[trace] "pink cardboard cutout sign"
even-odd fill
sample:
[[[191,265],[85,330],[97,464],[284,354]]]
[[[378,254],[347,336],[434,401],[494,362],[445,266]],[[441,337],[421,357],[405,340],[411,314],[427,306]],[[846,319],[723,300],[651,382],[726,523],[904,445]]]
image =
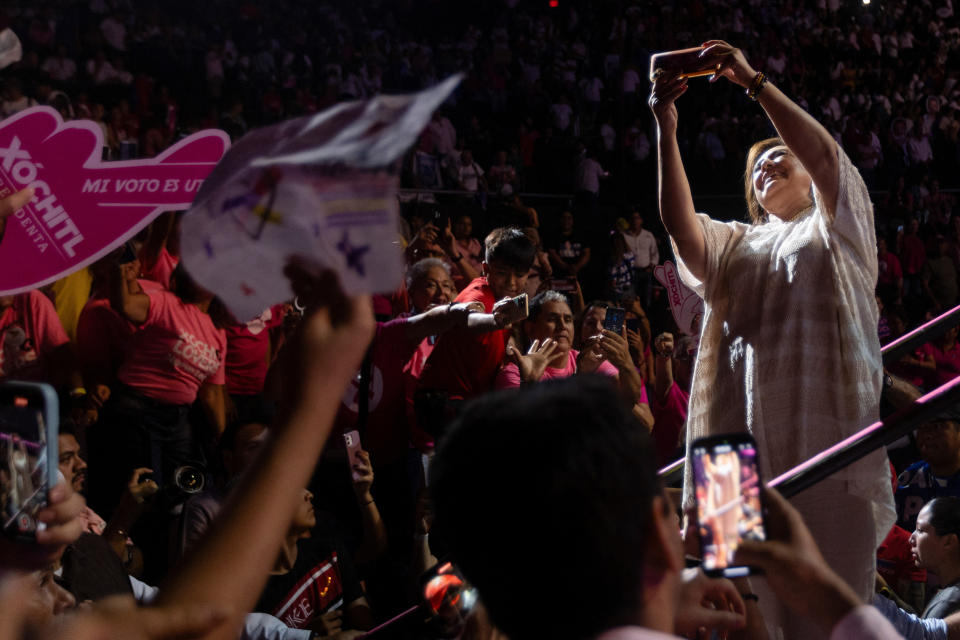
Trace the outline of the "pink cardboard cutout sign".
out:
[[[702,315],[704,311],[704,302],[696,293],[683,284],[674,263],[668,261],[654,268],[654,277],[666,288],[666,292],[671,311],[678,328],[687,335],[695,335],[699,333],[699,329],[693,329],[693,322],[697,315]]]
[[[45,285],[101,258],[134,235],[161,212],[188,208],[203,182],[229,147],[229,136],[221,130],[206,130],[187,137],[151,159],[110,162],[100,160],[104,140],[99,125],[91,121],[63,122],[58,112],[48,107],[34,107],[0,122],[0,198],[30,186],[36,194],[24,208],[8,217],[0,246],[0,294],[15,294]]]

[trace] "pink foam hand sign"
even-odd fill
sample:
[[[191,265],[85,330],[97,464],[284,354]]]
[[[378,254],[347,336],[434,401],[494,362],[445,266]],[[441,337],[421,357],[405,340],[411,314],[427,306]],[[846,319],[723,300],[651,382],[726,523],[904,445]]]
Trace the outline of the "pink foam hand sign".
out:
[[[218,130],[203,131],[184,138],[154,158],[102,163],[103,134],[98,124],[83,120],[64,122],[57,111],[48,107],[33,107],[0,122],[0,198],[30,186],[34,189],[34,198],[19,211],[8,217],[0,246],[0,294],[14,294],[45,285],[103,257],[138,232],[162,211],[188,209],[202,183],[230,146],[228,134]]]
[[[704,311],[704,303],[702,299],[682,282],[675,266],[672,262],[668,261],[654,268],[654,277],[665,287],[671,311],[678,328],[683,332],[689,335],[697,334],[697,329],[692,326],[697,315],[702,315]]]

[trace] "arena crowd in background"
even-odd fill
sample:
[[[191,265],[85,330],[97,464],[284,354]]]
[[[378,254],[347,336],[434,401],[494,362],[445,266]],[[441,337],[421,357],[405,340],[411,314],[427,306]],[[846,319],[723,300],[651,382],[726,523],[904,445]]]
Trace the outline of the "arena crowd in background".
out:
[[[647,100],[650,53],[693,46],[717,34],[743,48],[752,62],[827,127],[865,178],[874,205],[879,269],[877,338],[883,345],[960,302],[960,170],[960,30],[950,0],[872,2],[696,0],[692,3],[489,0],[460,4],[441,0],[140,2],[117,0],[14,2],[0,6],[0,28],[11,27],[23,41],[23,60],[0,73],[0,118],[41,103],[56,108],[64,119],[91,119],[102,127],[106,161],[151,156],[200,128],[222,128],[235,140],[257,127],[322,110],[340,101],[422,89],[456,72],[466,74],[460,88],[432,119],[403,162],[401,194],[405,279],[402,289],[373,297],[372,310],[325,281],[312,286],[347,314],[313,314],[310,298],[273,306],[256,318],[236,318],[179,263],[179,213],[164,214],[131,243],[135,261],[120,251],[45,289],[0,298],[0,380],[49,381],[62,395],[61,469],[73,492],[85,494],[87,506],[64,496],[63,528],[80,512],[84,531],[55,532],[56,557],[30,565],[49,614],[116,593],[188,609],[199,592],[242,607],[248,637],[353,637],[421,601],[420,576],[451,550],[469,554],[455,514],[446,530],[434,531],[426,462],[466,403],[494,412],[493,389],[515,389],[518,416],[541,407],[522,393],[551,379],[586,376],[581,389],[599,408],[613,402],[645,440],[614,431],[603,436],[614,446],[634,447],[650,471],[683,455],[690,382],[702,317],[680,327],[654,270],[674,257],[656,209],[656,140]],[[960,416],[952,412],[931,420],[894,453],[898,523],[877,554],[882,592],[920,617],[949,618],[959,563],[946,539],[960,535],[953,501],[925,507],[934,498],[960,497]],[[705,85],[685,98],[678,139],[698,209],[720,218],[746,220],[740,195],[746,144],[773,133],[761,110],[731,84]],[[911,398],[960,376],[960,346],[954,329],[888,368],[892,386]],[[856,608],[822,562],[808,567],[824,592]],[[420,622],[396,627],[399,637],[440,637],[447,631]],[[535,445],[527,451],[540,473],[562,475]],[[495,637],[476,613],[463,637]],[[612,306],[626,310],[622,331],[603,328]],[[795,513],[779,505],[775,512],[796,531],[807,531]],[[500,300],[524,293],[530,298],[529,316]],[[353,458],[341,435],[359,430],[362,450]],[[309,291],[309,275],[293,271],[294,289]],[[942,546],[917,554],[921,533]],[[236,561],[253,549],[261,554],[260,564]],[[662,570],[670,585],[681,575],[672,564]],[[812,542],[792,549],[817,560]],[[310,410],[321,428],[298,422]],[[0,563],[23,553],[0,548]],[[548,398],[570,380],[543,387]],[[659,488],[643,499],[661,506]],[[223,617],[207,610],[209,626]]]

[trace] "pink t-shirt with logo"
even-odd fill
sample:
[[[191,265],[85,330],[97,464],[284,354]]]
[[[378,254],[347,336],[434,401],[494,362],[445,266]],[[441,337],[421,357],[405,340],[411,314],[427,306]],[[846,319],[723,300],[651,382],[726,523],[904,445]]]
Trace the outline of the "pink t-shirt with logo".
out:
[[[169,291],[157,290],[148,293],[150,304],[147,319],[131,337],[129,350],[118,374],[119,381],[146,396],[168,404],[192,404],[201,385],[205,382],[225,384],[226,333],[215,327],[210,317],[195,305],[185,303]]]
[[[49,355],[57,348],[70,341],[50,300],[36,289],[15,296],[13,304],[0,314],[0,380],[8,380],[45,381],[49,372],[47,368]]]
[[[504,365],[498,373],[494,385],[496,389],[502,389],[519,387],[522,382],[517,365],[511,362]],[[577,371],[576,363],[579,352],[573,349],[569,349],[567,361],[564,367],[560,368],[546,367],[540,381],[568,377],[574,375]],[[618,370],[609,361],[605,360],[600,363],[595,373],[614,377],[618,376]],[[645,387],[642,386],[640,402],[646,404],[647,398]]]
[[[98,297],[88,301],[81,312],[78,322],[76,348],[79,361],[84,372],[95,371],[106,374],[113,378],[123,361],[130,338],[136,329],[135,325],[115,311],[111,306],[108,298]],[[150,280],[141,279],[137,282],[145,293],[162,288],[160,284]]]
[[[226,328],[227,349],[225,374],[227,391],[232,394],[255,395],[262,391],[269,367],[270,337],[271,330],[281,325],[284,317],[284,305],[280,304],[271,307],[249,322],[232,326]]]

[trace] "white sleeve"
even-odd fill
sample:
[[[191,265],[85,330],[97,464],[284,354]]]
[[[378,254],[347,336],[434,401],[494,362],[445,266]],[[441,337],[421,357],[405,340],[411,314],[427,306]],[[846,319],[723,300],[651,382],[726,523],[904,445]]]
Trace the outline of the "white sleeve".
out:
[[[132,576],[128,576],[135,600],[141,604],[149,604],[155,599],[159,591],[157,587],[152,586],[145,583]]]
[[[688,268],[680,255],[674,239],[669,237],[675,258],[678,272],[682,281],[700,297],[709,302],[719,279],[724,256],[731,246],[742,237],[748,226],[741,223],[715,221],[705,214],[697,213],[696,219],[700,226],[703,234],[705,245],[705,271],[703,280],[698,279]]]
[[[880,595],[875,594],[872,601],[873,606],[886,620],[890,622],[898,633],[907,640],[947,640],[947,626],[945,621],[941,619],[922,619],[899,608],[894,602]]]
[[[241,640],[310,640],[312,633],[309,629],[294,629],[287,626],[274,616],[264,613],[250,613],[245,618],[243,629],[240,636]]]
[[[875,283],[877,278],[876,235],[874,220],[874,212],[869,192],[858,170],[842,148],[838,146],[838,184],[837,199],[832,217],[828,213],[819,191],[815,190],[818,209],[823,212],[830,229],[845,241],[858,267],[864,270],[866,279]]]

